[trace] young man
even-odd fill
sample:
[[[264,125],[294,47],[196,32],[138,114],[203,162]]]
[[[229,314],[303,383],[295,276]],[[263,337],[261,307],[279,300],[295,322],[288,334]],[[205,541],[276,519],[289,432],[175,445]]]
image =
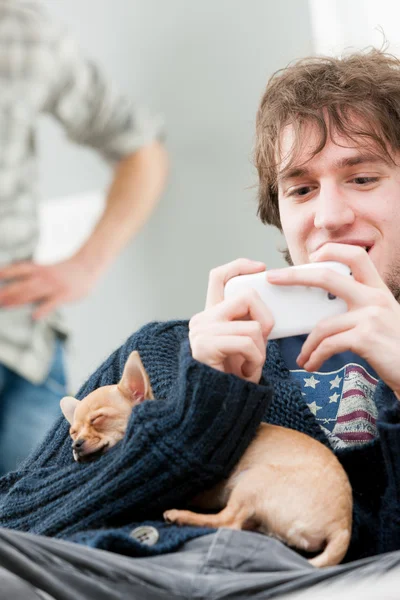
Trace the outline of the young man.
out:
[[[135,407],[124,440],[94,463],[74,464],[67,424],[63,418],[21,470],[0,480],[0,551],[4,584],[22,599],[40,590],[55,598],[197,598],[266,598],[336,581],[348,586],[368,576],[376,577],[378,586],[390,569],[400,582],[400,363],[399,355],[400,333],[398,230],[400,223],[400,60],[375,51],[341,59],[308,59],[286,69],[270,80],[258,113],[256,159],[260,177],[260,218],[281,228],[287,240],[289,260],[296,264],[330,259],[350,265],[354,279],[321,268],[303,276],[269,272],[269,280],[280,284],[318,286],[347,300],[349,312],[319,324],[309,336],[266,343],[273,323],[269,310],[253,292],[228,301],[223,299],[223,286],[231,276],[264,270],[265,265],[242,259],[215,269],[210,276],[205,310],[190,321],[148,325],[134,335],[104,363],[80,390],[79,398],[101,385],[118,382],[130,350],[137,349],[147,370],[155,399]],[[162,522],[163,510],[184,504],[198,492],[227,476],[250,442],[261,420],[303,431],[333,449],[345,467],[353,488],[354,514],[352,540],[343,565],[316,570],[301,556],[275,539],[254,532],[178,527]]]
[[[63,304],[87,295],[125,245],[151,215],[164,186],[166,171],[166,153],[160,141],[161,131],[159,120],[134,111],[127,100],[119,95],[98,67],[83,56],[70,36],[47,17],[40,4],[30,0],[0,0],[1,91],[0,112],[0,475],[14,468],[41,440],[59,415],[59,400],[67,392],[64,370],[64,328],[57,310]],[[38,237],[37,204],[37,146],[35,142],[37,125],[41,114],[49,114],[60,123],[71,141],[91,147],[114,168],[113,179],[107,197],[105,210],[91,236],[70,259],[50,265],[38,265],[33,259]]]

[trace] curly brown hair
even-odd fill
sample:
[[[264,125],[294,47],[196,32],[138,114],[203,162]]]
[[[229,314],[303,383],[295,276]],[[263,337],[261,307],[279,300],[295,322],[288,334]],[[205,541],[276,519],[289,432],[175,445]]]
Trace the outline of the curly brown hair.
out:
[[[259,174],[258,213],[263,223],[271,224],[282,230],[278,205],[277,176],[279,165],[281,132],[289,124],[293,125],[296,141],[288,159],[289,167],[300,151],[303,125],[312,123],[317,126],[319,141],[310,157],[314,156],[324,148],[328,138],[334,132],[356,143],[362,139],[372,152],[383,154],[392,161],[392,152],[400,149],[400,59],[382,50],[373,49],[363,52],[358,52],[340,58],[312,57],[302,59],[275,73],[269,81],[257,113],[254,161]]]

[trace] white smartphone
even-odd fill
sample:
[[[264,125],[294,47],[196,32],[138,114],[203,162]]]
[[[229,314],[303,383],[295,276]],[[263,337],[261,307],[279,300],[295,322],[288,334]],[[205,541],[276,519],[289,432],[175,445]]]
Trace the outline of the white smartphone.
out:
[[[304,286],[282,286],[269,283],[266,277],[266,271],[260,273],[237,276],[230,279],[224,287],[224,298],[233,297],[247,288],[252,288],[256,290],[270,310],[275,320],[275,324],[267,339],[274,339],[310,333],[317,323],[323,319],[344,313],[349,309],[344,300],[329,293],[325,290],[320,288]],[[351,276],[350,268],[342,263],[330,261],[286,267],[290,269],[302,269],[329,268],[341,274]]]

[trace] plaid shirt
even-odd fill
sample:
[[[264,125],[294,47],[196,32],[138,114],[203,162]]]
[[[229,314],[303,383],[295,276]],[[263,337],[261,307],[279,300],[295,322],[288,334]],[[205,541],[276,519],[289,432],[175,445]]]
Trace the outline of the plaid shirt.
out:
[[[35,141],[35,129],[40,113],[51,113],[62,125],[71,141],[93,147],[108,161],[113,163],[143,146],[160,135],[160,122],[142,113],[134,112],[128,101],[117,94],[111,83],[106,80],[96,65],[82,57],[76,44],[65,32],[51,22],[40,6],[30,0],[0,0],[0,266],[19,261],[32,259],[38,238],[37,202],[38,198],[38,180]],[[37,323],[31,319],[32,305],[12,309],[0,309],[0,362],[36,384],[45,379],[51,362],[59,320],[57,313]]]

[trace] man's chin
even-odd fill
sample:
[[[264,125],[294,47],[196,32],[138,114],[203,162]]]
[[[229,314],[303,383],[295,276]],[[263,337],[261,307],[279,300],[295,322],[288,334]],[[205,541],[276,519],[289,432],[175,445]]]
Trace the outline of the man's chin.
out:
[[[400,302],[400,264],[394,267],[389,271],[384,272],[386,273],[381,274],[377,265],[375,265],[382,279],[389,289],[393,295],[397,302]]]
[[[397,302],[399,303],[400,301],[400,288],[399,281],[393,282],[390,281],[386,283],[386,284]]]

